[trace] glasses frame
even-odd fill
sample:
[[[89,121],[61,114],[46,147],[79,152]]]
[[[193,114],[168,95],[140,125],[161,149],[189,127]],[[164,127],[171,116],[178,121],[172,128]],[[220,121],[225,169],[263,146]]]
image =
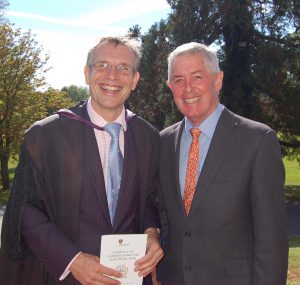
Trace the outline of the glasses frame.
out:
[[[129,75],[136,71],[132,67],[125,65],[127,64],[121,64],[115,65],[111,64],[108,62],[97,62],[97,63],[88,66],[92,68],[93,68],[98,72],[102,72],[107,73],[111,71],[113,67],[117,72],[118,74],[123,75]]]

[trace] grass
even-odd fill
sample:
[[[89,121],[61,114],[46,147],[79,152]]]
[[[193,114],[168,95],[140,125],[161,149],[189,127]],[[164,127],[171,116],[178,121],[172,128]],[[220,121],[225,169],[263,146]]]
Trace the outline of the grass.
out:
[[[299,236],[297,237],[291,237],[289,240],[289,261],[288,278],[287,285],[300,285],[300,238]]]
[[[300,167],[298,162],[294,160],[289,160],[285,158],[283,159],[286,171],[286,185],[300,186]]]
[[[286,197],[287,201],[292,202],[300,202],[300,167],[298,162],[294,160],[289,160],[285,158],[283,161],[285,166],[286,172],[286,179],[285,183]]]
[[[12,159],[9,163],[9,173],[10,181],[12,181],[14,176],[15,169],[17,165],[18,162],[16,161],[12,161]],[[0,204],[5,205],[7,202],[9,194],[9,191],[2,191],[1,187],[0,189]],[[1,183],[1,179],[0,177],[0,181]]]
[[[287,159],[284,159],[284,163],[286,171],[286,184],[285,182],[286,197],[289,202],[300,202],[300,167],[298,163],[294,160],[291,161]],[[289,242],[289,265],[287,285],[300,285],[300,236],[295,237],[290,237]]]

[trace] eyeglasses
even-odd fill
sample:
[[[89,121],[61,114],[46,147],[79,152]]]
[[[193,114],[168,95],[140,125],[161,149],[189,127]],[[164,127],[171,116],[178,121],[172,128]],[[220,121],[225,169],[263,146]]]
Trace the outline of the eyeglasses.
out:
[[[133,72],[133,68],[123,64],[115,65],[113,65],[107,62],[99,62],[89,66],[92,67],[97,71],[100,72],[105,72],[105,73],[109,72],[112,68],[115,68],[118,74],[124,75],[128,75],[132,73]]]

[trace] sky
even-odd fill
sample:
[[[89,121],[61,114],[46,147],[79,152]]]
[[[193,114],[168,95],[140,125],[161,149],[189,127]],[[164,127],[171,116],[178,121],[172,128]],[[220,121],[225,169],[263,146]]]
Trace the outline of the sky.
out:
[[[146,33],[152,24],[166,18],[170,12],[170,8],[166,0],[25,0],[9,0],[9,5],[6,12],[6,18],[13,23],[24,32],[30,30],[34,38],[38,43],[42,50],[50,56],[46,67],[52,67],[46,74],[46,82],[53,88],[60,89],[64,86],[68,86],[72,84],[79,86],[85,86],[83,71],[88,51],[100,36],[115,35],[122,35],[126,34],[130,27],[137,24],[142,27],[142,33]]]

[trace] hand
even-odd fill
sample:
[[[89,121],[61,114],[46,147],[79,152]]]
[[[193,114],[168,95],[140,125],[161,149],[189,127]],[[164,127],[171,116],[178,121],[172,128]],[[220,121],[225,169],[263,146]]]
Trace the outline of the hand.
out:
[[[147,245],[146,255],[142,258],[136,261],[135,264],[135,271],[138,272],[139,276],[141,276],[145,277],[155,269],[157,264],[161,260],[163,256],[163,252],[159,241],[159,235],[156,229],[152,228],[150,228],[145,231],[146,234],[148,234]]]
[[[161,281],[160,283],[157,279],[157,274],[156,269],[155,267],[151,273],[152,285],[161,285]]]
[[[116,280],[109,277],[110,276],[119,278],[123,275],[121,273],[113,269],[104,266],[100,264],[100,260],[97,256],[89,255],[91,254],[80,253],[73,262],[70,267],[70,272],[73,274],[74,278],[84,285],[118,285],[121,283]]]

